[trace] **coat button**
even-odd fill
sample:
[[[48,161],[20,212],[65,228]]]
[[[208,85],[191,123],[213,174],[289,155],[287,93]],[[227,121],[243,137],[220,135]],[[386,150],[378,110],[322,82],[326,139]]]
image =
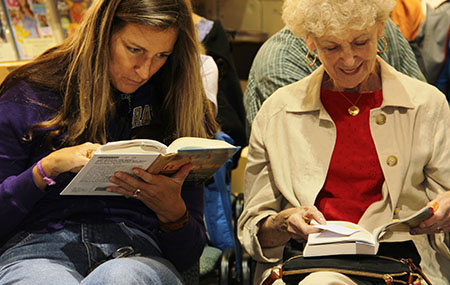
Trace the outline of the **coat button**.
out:
[[[383,114],[378,114],[375,119],[376,123],[376,124],[381,125],[385,124],[386,120],[386,116]]]
[[[394,167],[393,166],[397,165],[398,161],[397,157],[393,155],[389,155],[391,156],[388,156],[387,161],[386,161],[388,166]]]

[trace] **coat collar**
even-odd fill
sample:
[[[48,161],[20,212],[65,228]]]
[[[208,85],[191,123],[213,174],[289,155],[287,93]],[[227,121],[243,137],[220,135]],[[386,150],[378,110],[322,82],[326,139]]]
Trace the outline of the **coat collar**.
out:
[[[320,89],[324,71],[323,65],[322,65],[307,77],[288,86],[287,86],[285,90],[287,94],[289,103],[286,108],[286,112],[309,112],[323,110],[324,108],[320,100]],[[388,106],[411,108],[415,108],[405,88],[401,79],[399,81],[399,72],[397,71],[382,59],[377,56],[377,60],[380,64],[381,70],[383,97],[381,108]],[[299,98],[299,94],[303,94],[303,98]]]

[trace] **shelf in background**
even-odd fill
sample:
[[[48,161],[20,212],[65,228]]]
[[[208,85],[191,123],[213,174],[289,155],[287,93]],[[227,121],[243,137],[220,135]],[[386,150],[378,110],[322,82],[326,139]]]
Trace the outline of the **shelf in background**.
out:
[[[4,79],[7,75],[9,73],[15,69],[29,62],[30,61],[15,61],[11,62],[0,62],[0,83],[3,82]]]

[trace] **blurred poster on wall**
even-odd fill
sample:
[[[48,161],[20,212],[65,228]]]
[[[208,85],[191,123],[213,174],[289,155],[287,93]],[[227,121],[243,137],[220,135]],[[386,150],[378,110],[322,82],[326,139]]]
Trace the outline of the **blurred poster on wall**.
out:
[[[13,38],[11,34],[11,29],[6,16],[5,11],[1,2],[0,3],[0,62],[10,61],[14,61],[18,59],[16,47]]]
[[[12,35],[17,47],[18,55],[20,59],[32,59],[57,43],[56,42],[49,20],[48,10],[43,0],[3,0],[7,17],[12,28],[11,29]]]
[[[86,11],[92,4],[92,0],[57,0],[57,10],[60,22],[64,33],[64,37],[66,38],[72,35],[77,29],[82,20],[84,15]]]

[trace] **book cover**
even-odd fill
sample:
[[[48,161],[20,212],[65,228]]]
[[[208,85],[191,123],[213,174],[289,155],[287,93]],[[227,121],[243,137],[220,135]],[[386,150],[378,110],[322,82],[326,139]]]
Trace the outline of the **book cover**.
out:
[[[188,163],[193,163],[193,168],[185,181],[189,181],[200,184],[211,178],[219,168],[239,150],[239,147],[234,146],[224,141],[210,139],[194,138],[181,138],[174,141],[171,145],[167,146],[159,142],[151,140],[134,140],[114,142],[106,144],[98,148],[89,161],[80,171],[61,193],[61,195],[119,195],[106,191],[106,187],[113,185],[108,179],[117,171],[122,171],[131,174],[133,168],[137,167],[145,169],[154,174],[159,174],[170,175],[174,173],[182,166]]]
[[[11,24],[11,31],[17,47],[18,55],[19,59],[32,59],[57,43],[53,33],[52,28],[49,22],[49,18],[44,0],[3,0],[8,20]]]
[[[2,2],[0,2],[0,62],[11,61],[15,61],[18,59],[16,47],[12,37],[11,32],[10,26],[8,22]]]
[[[92,0],[56,0],[57,10],[59,20],[61,24],[63,31],[65,39],[70,36],[77,30],[80,23],[86,11],[92,4]]]
[[[388,231],[405,231],[409,232],[411,228],[418,226],[420,222],[432,216],[434,212],[436,205],[431,206],[427,206],[418,211],[414,214],[406,218],[398,220],[394,220],[370,232],[359,225],[350,222],[342,221],[327,221],[326,225],[314,224],[315,227],[322,229],[319,233],[309,234],[303,253],[305,257],[334,255],[347,254],[368,254],[373,255],[377,254],[380,238]]]

